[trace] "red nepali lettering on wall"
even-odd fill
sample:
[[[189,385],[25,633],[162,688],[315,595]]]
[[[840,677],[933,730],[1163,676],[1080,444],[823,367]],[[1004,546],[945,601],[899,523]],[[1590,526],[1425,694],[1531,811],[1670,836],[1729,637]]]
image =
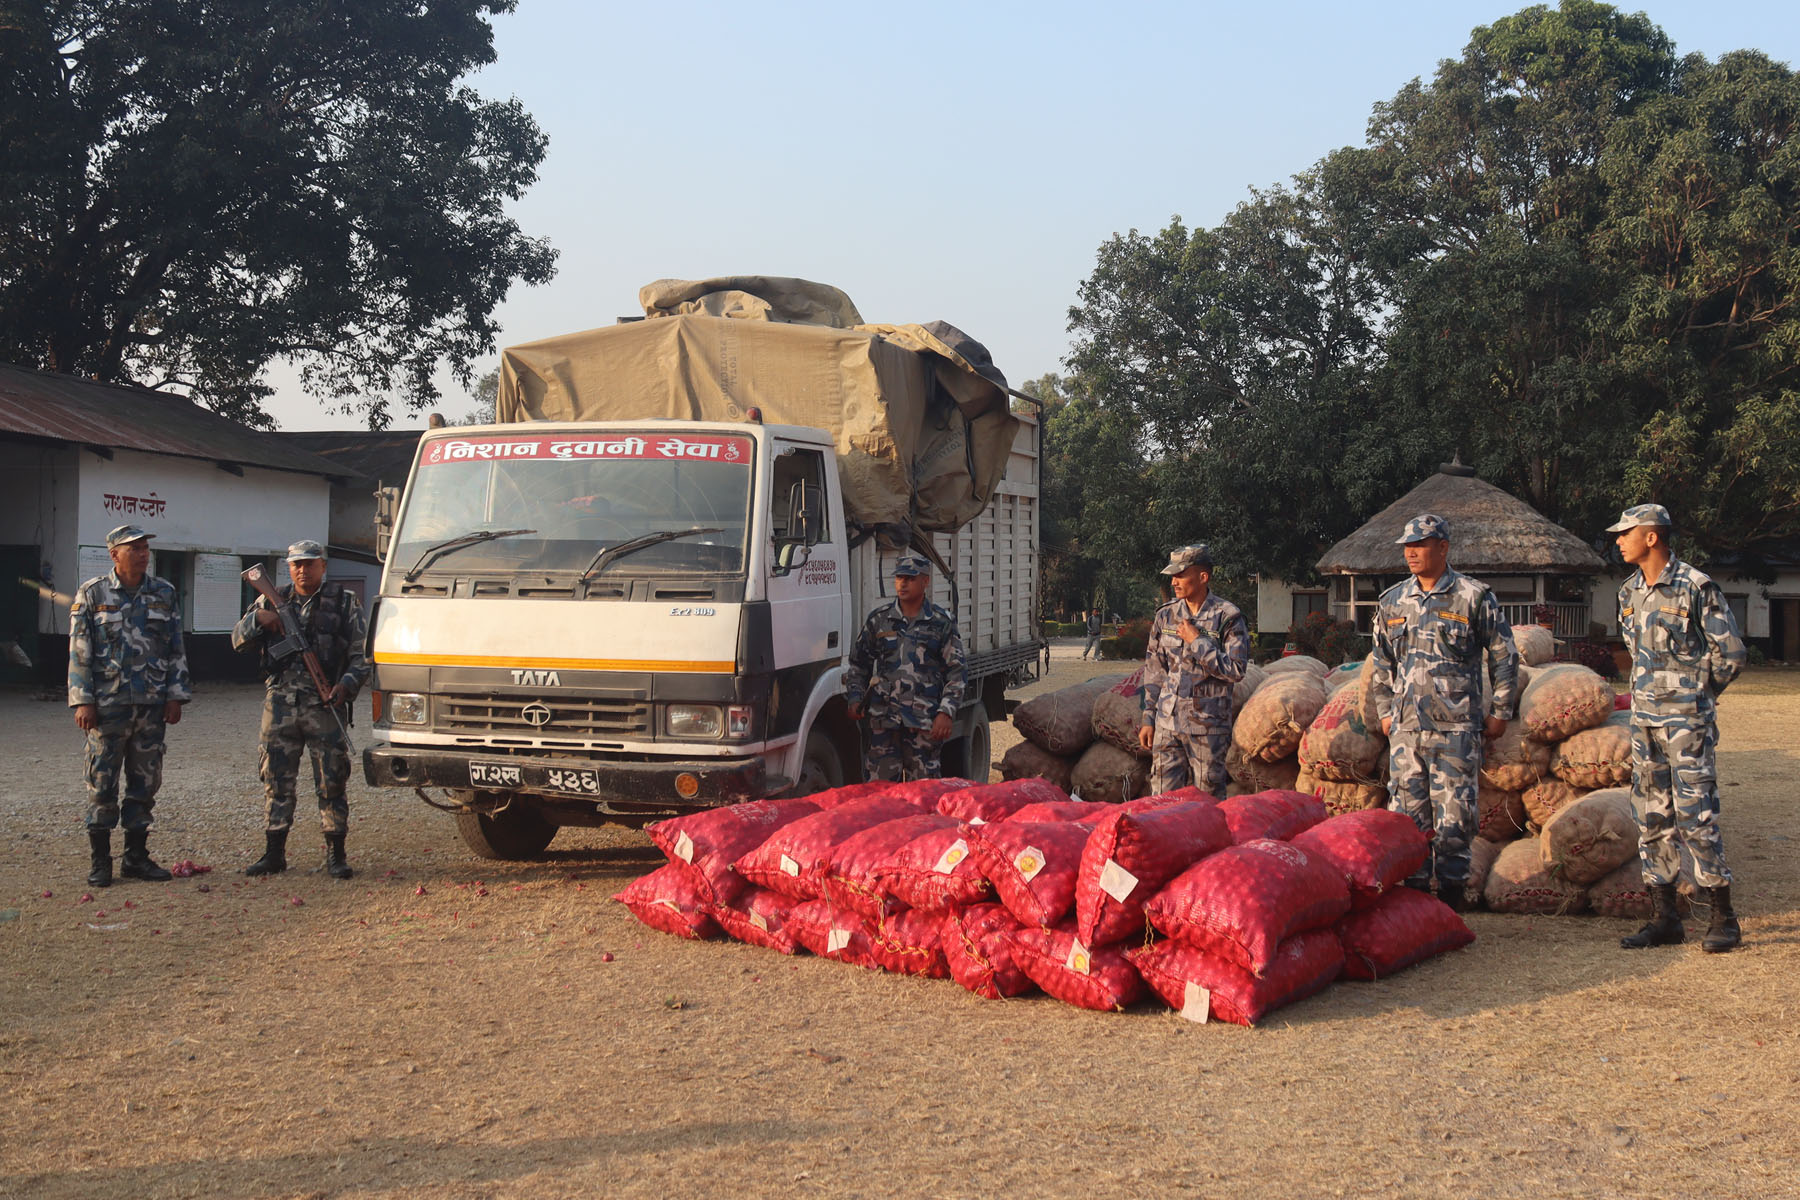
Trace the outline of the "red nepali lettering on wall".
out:
[[[147,497],[128,496],[109,493],[103,493],[102,504],[105,511],[117,515],[142,515],[162,518],[166,513],[167,501],[158,498],[153,490]]]

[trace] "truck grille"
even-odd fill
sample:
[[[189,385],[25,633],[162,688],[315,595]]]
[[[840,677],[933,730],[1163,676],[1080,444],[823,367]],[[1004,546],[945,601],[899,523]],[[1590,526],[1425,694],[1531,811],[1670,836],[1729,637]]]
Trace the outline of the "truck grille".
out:
[[[474,693],[440,692],[436,699],[436,725],[451,732],[523,736],[568,737],[586,735],[617,738],[626,735],[647,735],[650,731],[650,704],[644,700],[576,697],[500,697]],[[539,707],[549,710],[545,721]],[[539,718],[535,724],[530,718],[533,714]]]

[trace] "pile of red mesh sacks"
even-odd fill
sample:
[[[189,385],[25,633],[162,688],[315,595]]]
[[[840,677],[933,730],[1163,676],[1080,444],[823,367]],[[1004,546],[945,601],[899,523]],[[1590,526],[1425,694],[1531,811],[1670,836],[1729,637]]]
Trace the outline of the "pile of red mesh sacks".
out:
[[[789,954],[801,951],[869,968],[953,980],[983,998],[1015,997],[1040,990],[1082,1008],[1120,1011],[1153,993],[1191,1019],[1253,1024],[1271,1011],[1314,994],[1339,978],[1371,981],[1474,940],[1461,918],[1431,896],[1399,886],[1425,859],[1428,839],[1403,815],[1376,808],[1328,818],[1318,797],[1274,789],[1221,801],[1194,788],[1115,804],[1081,802],[1041,778],[982,785],[952,779],[852,785],[805,798],[756,801],[659,822],[647,831],[670,862],[614,896],[649,926],[684,937],[728,936]]]

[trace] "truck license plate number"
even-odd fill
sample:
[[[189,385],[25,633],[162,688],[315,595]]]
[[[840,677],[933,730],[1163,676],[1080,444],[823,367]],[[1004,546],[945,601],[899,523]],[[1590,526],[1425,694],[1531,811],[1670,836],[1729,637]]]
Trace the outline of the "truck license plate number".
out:
[[[586,795],[598,795],[600,791],[598,771],[588,768],[551,768],[546,770],[546,784],[551,789],[564,792]]]
[[[473,761],[469,765],[469,773],[471,785],[477,787],[519,787],[523,781],[522,768],[514,763]]]

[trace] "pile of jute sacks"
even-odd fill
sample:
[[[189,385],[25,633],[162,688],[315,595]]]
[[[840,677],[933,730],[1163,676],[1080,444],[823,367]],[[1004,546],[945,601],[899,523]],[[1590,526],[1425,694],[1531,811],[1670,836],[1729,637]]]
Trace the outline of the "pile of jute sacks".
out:
[[[1551,662],[1555,643],[1546,629],[1523,625],[1513,630],[1521,661],[1519,713],[1501,737],[1486,743],[1479,795],[1479,824],[1468,891],[1494,911],[1568,914],[1588,910],[1619,917],[1648,916],[1652,908],[1638,868],[1636,824],[1630,799],[1631,741],[1628,712],[1620,710],[1610,683],[1582,664]],[[1250,668],[1234,692],[1228,795],[1287,787],[1316,796],[1333,815],[1382,807],[1388,804],[1388,745],[1367,688],[1368,659],[1333,669],[1309,656],[1293,655]],[[1016,709],[1013,722],[1025,739],[1006,754],[999,767],[1004,778],[1044,778],[1085,799],[1118,803],[1147,790],[1149,759],[1138,743],[1141,673],[1095,679],[1031,699]]]
[[[647,925],[680,936],[699,939],[720,934],[790,955],[801,951],[870,969],[952,980],[991,1000],[1041,991],[1084,1008],[1119,1012],[1153,995],[1189,1018],[1250,1024],[1341,979],[1373,980],[1475,940],[1462,918],[1432,896],[1401,885],[1426,859],[1429,840],[1405,815],[1375,808],[1330,816],[1320,797],[1283,788],[1218,799],[1192,788],[1115,803],[1076,799],[1051,781],[1031,778],[984,785],[958,779],[850,785],[805,798],[759,800],[655,823],[646,830],[669,861],[615,896]]]

